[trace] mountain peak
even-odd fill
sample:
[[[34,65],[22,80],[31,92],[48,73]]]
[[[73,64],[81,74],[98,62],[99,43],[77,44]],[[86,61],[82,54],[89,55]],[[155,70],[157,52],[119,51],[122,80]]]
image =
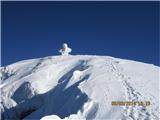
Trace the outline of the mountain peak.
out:
[[[1,67],[1,85],[0,85],[2,93],[1,96],[1,103],[2,119],[41,119],[43,120],[51,118],[54,119],[102,119],[121,119],[125,118],[130,119],[158,119],[158,75],[159,67],[153,65],[127,60],[120,59],[107,56],[78,55],[69,55],[67,56],[51,56],[43,58],[27,60],[22,61],[9,65],[5,67]],[[148,102],[152,105],[144,106],[146,105],[124,106],[114,106],[113,103],[117,101],[132,102]]]

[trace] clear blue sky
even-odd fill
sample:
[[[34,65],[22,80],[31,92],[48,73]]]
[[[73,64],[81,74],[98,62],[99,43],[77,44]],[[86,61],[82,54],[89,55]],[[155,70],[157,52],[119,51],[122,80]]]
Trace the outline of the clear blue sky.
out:
[[[18,2],[14,1],[12,2],[2,2],[2,66],[10,64],[21,60],[47,56],[58,55],[58,50],[63,42],[67,42],[73,50],[72,54],[81,54],[104,55],[134,60],[152,64],[159,65],[159,61],[158,57],[159,53],[159,30],[158,26],[159,26],[158,16],[159,6],[158,6],[160,2],[115,2],[70,2],[53,2],[55,1],[47,2]]]

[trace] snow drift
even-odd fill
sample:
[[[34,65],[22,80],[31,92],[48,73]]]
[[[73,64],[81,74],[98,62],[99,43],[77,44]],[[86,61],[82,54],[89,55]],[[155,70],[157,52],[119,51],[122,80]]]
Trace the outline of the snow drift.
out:
[[[1,102],[0,106],[2,115],[2,120],[12,119],[17,120],[21,119],[28,120],[45,120],[49,119],[56,120],[62,119],[66,120],[69,119],[76,120],[74,119],[89,120],[104,120],[110,119],[115,120],[119,119],[124,120],[147,120],[154,119],[158,120],[159,110],[159,87],[159,67],[149,64],[126,60],[124,60],[106,56],[94,56],[77,55],[73,56],[54,56],[37,59],[34,59],[22,61],[0,68],[1,86]],[[113,106],[112,101],[150,101],[151,105],[147,106]]]

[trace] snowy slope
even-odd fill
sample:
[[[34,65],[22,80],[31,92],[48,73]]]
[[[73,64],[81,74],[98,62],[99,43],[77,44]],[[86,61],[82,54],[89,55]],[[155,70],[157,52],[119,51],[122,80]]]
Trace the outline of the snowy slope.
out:
[[[57,56],[21,61],[1,68],[1,86],[1,104],[0,104],[2,115],[2,120],[11,119],[17,120],[20,119],[44,120],[51,119],[49,120],[68,119],[101,120],[115,120],[119,119],[124,120],[148,120],[153,119],[158,120],[159,110],[159,79],[159,67],[149,64],[126,60],[124,60],[106,56],[98,56],[76,55],[74,56]],[[113,106],[111,101],[150,101],[151,105],[147,106]]]

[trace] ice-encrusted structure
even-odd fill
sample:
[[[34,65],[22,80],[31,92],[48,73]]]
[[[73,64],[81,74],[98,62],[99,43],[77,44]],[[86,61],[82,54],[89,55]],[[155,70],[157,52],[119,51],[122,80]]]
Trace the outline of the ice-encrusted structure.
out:
[[[72,50],[72,49],[68,47],[67,43],[63,43],[62,47],[63,48],[58,51],[63,55],[69,55],[69,54]]]

